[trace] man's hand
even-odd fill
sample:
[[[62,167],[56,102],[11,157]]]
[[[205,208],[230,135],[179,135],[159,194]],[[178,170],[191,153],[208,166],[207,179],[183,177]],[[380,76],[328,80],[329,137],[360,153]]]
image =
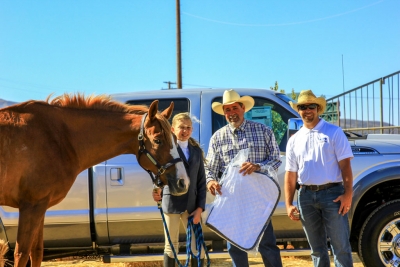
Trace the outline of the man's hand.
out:
[[[243,175],[245,175],[253,173],[255,171],[259,171],[261,169],[260,166],[260,165],[249,162],[244,162],[241,167],[239,171],[239,173],[243,173]]]
[[[351,166],[350,162],[351,158],[347,158],[340,161],[339,162],[339,167],[340,167],[343,179],[343,184],[345,192],[334,200],[334,202],[340,202],[340,207],[338,213],[343,215],[343,216],[349,212],[351,208],[352,203],[353,189],[353,179]]]
[[[153,189],[152,194],[154,201],[156,201],[157,202],[162,200],[161,193],[161,188],[157,188],[157,187]]]
[[[213,180],[212,180],[207,183],[207,187],[208,191],[210,191],[212,195],[216,196],[216,192],[220,195],[222,195],[221,188],[221,187],[217,181]]]
[[[298,210],[296,206],[291,205],[287,207],[287,213],[289,218],[294,221],[300,221],[300,215]]]
[[[333,202],[340,202],[341,205],[340,206],[338,213],[343,215],[341,216],[343,216],[349,212],[351,208],[352,200],[352,192],[347,194],[346,193],[337,197]]]

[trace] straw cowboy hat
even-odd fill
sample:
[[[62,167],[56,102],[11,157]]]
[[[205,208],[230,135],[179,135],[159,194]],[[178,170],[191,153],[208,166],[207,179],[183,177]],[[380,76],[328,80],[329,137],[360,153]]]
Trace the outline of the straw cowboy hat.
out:
[[[304,90],[302,91],[301,91],[298,97],[297,103],[295,103],[291,101],[289,103],[292,108],[296,111],[298,112],[298,105],[309,104],[314,104],[312,103],[318,104],[320,108],[318,112],[318,116],[319,115],[323,114],[326,108],[326,101],[324,97],[316,97],[311,90]]]
[[[240,96],[237,92],[232,89],[228,89],[230,90],[225,90],[223,96],[222,103],[218,102],[214,102],[212,103],[212,107],[213,111],[221,115],[224,115],[223,109],[223,105],[228,105],[239,102],[243,104],[245,108],[245,112],[249,111],[254,105],[254,100],[252,97],[248,96],[244,96],[240,97]]]

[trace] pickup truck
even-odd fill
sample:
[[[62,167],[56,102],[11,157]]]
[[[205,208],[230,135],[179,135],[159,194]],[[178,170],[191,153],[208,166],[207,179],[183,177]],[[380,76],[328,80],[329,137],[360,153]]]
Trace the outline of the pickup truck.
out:
[[[139,166],[134,156],[126,154],[107,160],[80,173],[64,201],[46,211],[44,230],[44,260],[75,255],[94,254],[109,257],[121,255],[134,256],[137,251],[148,251],[150,246],[164,243],[163,226],[158,208],[151,196],[153,187],[149,174]],[[351,231],[351,242],[353,251],[358,253],[366,266],[389,266],[400,262],[400,135],[371,135],[349,138],[354,157],[351,163],[354,177],[354,190],[353,203],[349,216]],[[281,189],[281,197],[272,218],[277,242],[285,247],[289,244],[295,248],[306,248],[308,244],[301,224],[290,220],[286,213],[283,188],[286,144],[289,135],[301,127],[301,121],[297,113],[287,104],[291,99],[283,93],[265,89],[234,89],[241,95],[251,95],[255,100],[255,107],[245,114],[247,119],[264,123],[272,128],[279,146],[283,163],[278,171],[278,178]],[[189,112],[195,119],[193,137],[199,141],[206,154],[209,141],[214,132],[226,123],[225,118],[211,111],[211,103],[215,101],[221,102],[224,89],[176,89],[118,94],[110,95],[115,100],[133,105],[142,104],[148,105],[155,99],[159,100],[159,110],[165,109],[172,100],[175,104],[174,113]],[[0,239],[8,240],[12,258],[12,251],[15,247],[18,218],[18,210],[3,206],[0,210]],[[213,252],[223,250],[225,243],[221,238],[203,225],[204,236],[209,247]],[[208,207],[213,200],[210,193],[207,198]],[[181,241],[185,240],[185,233],[182,227]],[[203,214],[205,221],[207,209]]]

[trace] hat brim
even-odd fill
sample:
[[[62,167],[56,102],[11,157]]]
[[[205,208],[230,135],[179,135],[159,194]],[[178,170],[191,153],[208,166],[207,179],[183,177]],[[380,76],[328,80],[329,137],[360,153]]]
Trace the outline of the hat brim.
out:
[[[245,107],[245,112],[246,112],[252,109],[254,105],[254,100],[252,97],[248,96],[243,96],[237,100],[230,102],[226,103],[214,102],[212,104],[212,110],[218,114],[223,115],[224,115],[223,107],[224,105],[228,105],[239,102],[242,103]]]
[[[318,115],[322,115],[325,111],[326,107],[326,102],[325,98],[321,97],[317,97],[311,101],[305,101],[297,103],[290,101],[289,102],[290,106],[297,112],[298,112],[298,105],[309,104],[314,104],[314,103],[319,105],[320,109],[318,112]]]

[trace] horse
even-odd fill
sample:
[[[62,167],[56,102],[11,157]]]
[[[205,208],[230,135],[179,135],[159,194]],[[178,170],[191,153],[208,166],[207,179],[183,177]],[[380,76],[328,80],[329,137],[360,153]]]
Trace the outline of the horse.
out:
[[[0,109],[0,205],[10,206],[19,209],[18,231],[14,254],[14,266],[26,266],[30,259],[31,267],[40,267],[43,256],[43,232],[45,213],[48,208],[57,204],[64,199],[79,173],[92,166],[113,157],[126,153],[135,154],[141,167],[148,171],[155,184],[168,184],[172,194],[181,195],[188,191],[189,179],[178,153],[175,141],[168,120],[172,113],[173,103],[162,112],[158,112],[158,101],[156,100],[149,106],[132,106],[115,101],[106,95],[88,96],[77,94],[65,94],[51,99],[51,95],[44,101],[36,101],[32,100]]]

